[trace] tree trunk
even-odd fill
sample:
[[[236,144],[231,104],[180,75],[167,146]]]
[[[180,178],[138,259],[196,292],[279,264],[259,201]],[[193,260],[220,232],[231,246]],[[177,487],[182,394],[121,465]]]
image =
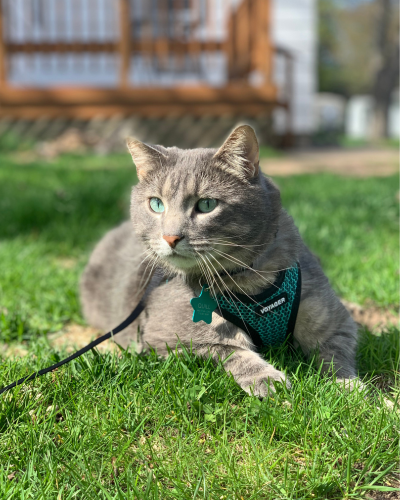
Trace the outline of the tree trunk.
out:
[[[374,110],[371,122],[371,134],[372,138],[377,139],[387,137],[388,133],[388,113],[391,102],[393,92],[398,84],[399,74],[399,44],[398,31],[397,26],[395,36],[393,36],[393,30],[391,25],[394,12],[392,0],[377,0],[380,6],[377,27],[378,41],[377,39],[378,50],[380,54],[381,62],[377,70],[373,86],[372,93],[374,100]]]

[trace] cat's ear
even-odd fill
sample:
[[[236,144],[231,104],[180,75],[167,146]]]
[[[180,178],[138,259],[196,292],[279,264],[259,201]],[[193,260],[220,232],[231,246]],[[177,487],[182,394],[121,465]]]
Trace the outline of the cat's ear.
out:
[[[165,149],[158,146],[154,147],[146,144],[134,138],[128,138],[126,142],[127,146],[137,170],[138,180],[142,181],[150,171],[154,170],[162,166],[167,157],[160,149]]]
[[[243,179],[250,179],[257,176],[259,171],[259,145],[253,128],[247,125],[243,125],[234,129],[227,139],[214,156],[217,166]]]

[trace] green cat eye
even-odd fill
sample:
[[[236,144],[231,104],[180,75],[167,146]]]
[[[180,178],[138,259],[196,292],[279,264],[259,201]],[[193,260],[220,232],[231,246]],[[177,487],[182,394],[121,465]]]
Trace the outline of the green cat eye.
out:
[[[164,212],[165,208],[163,202],[158,198],[154,197],[150,199],[150,206],[153,211],[157,213],[160,213]]]
[[[197,204],[197,207],[199,211],[203,213],[207,213],[213,211],[216,207],[218,203],[216,199],[208,198],[204,199],[200,199]]]

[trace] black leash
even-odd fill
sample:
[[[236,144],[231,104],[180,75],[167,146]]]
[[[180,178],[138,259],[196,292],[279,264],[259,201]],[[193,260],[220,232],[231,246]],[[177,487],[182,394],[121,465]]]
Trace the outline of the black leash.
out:
[[[73,354],[57,363],[18,380],[0,389],[0,395],[9,390],[15,387],[52,371],[77,358],[95,347],[101,343],[122,331],[136,319],[144,309],[146,300],[152,290],[158,286],[162,280],[162,276],[156,272],[147,287],[144,295],[139,303],[128,317],[119,325],[114,329],[98,338]]]

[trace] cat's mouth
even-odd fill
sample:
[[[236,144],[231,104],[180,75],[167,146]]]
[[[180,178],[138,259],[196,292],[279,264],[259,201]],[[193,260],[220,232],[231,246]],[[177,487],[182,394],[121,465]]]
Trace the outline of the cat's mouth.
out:
[[[178,252],[174,251],[166,257],[166,260],[176,268],[184,270],[188,270],[196,267],[197,269],[198,265],[197,260],[193,254],[185,254]]]

